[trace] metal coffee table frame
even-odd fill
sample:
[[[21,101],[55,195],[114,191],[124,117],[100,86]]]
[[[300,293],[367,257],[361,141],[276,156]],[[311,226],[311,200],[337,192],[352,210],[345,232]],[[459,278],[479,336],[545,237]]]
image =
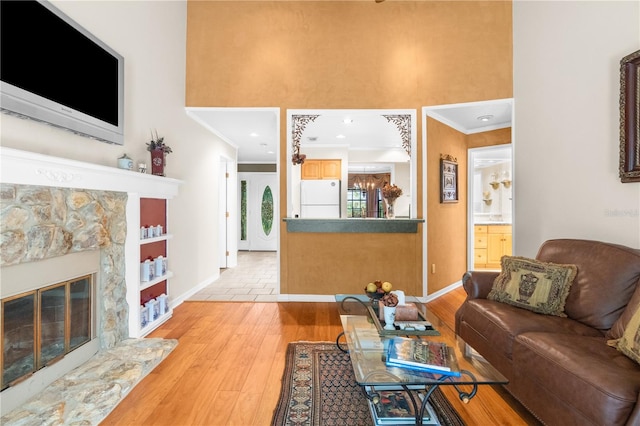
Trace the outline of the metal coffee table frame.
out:
[[[415,334],[413,330],[405,332],[406,337],[446,342],[455,351],[461,373],[460,377],[446,375],[417,372],[413,370],[385,366],[387,344],[397,333],[390,335],[380,332],[371,313],[370,307],[372,302],[366,295],[338,294],[336,298],[341,316],[343,331],[336,339],[336,344],[341,351],[349,353],[356,379],[367,399],[375,403],[380,396],[374,389],[401,389],[406,391],[414,408],[416,425],[423,425],[423,419],[430,396],[439,386],[447,385],[455,388],[461,401],[467,403],[476,395],[479,385],[505,384],[509,381],[484,359],[480,357],[439,318],[427,310],[425,306],[414,297],[408,297],[406,302],[415,304],[420,311],[420,315],[430,321],[437,332],[426,335]],[[418,395],[419,391],[424,393],[422,400]]]

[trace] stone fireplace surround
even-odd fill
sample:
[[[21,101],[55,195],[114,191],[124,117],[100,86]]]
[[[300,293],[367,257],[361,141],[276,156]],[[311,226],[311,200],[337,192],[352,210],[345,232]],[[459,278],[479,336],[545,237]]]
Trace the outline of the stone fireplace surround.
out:
[[[128,309],[126,298],[124,251],[126,232],[125,213],[127,194],[119,192],[86,190],[66,188],[11,184],[1,182],[0,187],[0,205],[2,209],[0,218],[1,246],[0,266],[3,272],[3,284],[0,294],[2,298],[34,290],[83,275],[100,272],[97,277],[97,312],[95,332],[101,348],[110,348],[128,336],[128,323],[117,319],[127,317]],[[97,260],[79,259],[73,254],[99,250]]]
[[[2,392],[3,407],[16,394],[24,400],[41,390],[54,380],[81,364],[100,350],[111,348],[128,337],[139,337],[139,319],[137,314],[139,303],[139,232],[140,222],[139,201],[141,197],[160,198],[172,198],[177,194],[180,181],[141,173],[18,150],[0,146],[0,178],[3,209],[0,216],[3,282],[5,273],[15,268],[38,265],[38,274],[47,275],[40,267],[72,256],[85,256],[81,253],[98,252],[99,262],[90,267],[97,271],[96,296],[96,340],[81,351],[81,358],[75,361],[63,360],[45,369],[46,371]],[[15,239],[16,220],[20,223],[20,200],[14,198],[19,193],[27,203],[26,208],[39,213],[46,212],[45,217],[55,216],[56,201],[47,206],[41,199],[50,197],[65,205],[69,205],[72,212],[74,207],[91,205],[87,214],[77,216],[80,225],[74,236],[52,230],[51,223],[35,229],[39,244],[19,250],[21,241]],[[3,284],[1,294],[5,298],[8,291],[16,294],[25,290],[13,285],[9,288]],[[42,241],[54,242],[44,251]]]

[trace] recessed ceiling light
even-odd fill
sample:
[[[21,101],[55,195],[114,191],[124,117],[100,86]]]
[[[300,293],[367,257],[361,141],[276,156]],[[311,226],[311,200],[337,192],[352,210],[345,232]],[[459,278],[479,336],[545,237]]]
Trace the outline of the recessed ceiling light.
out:
[[[486,115],[483,115],[476,118],[479,120],[485,122],[490,121],[494,116],[490,114]]]
[[[250,136],[255,137],[259,136],[258,135],[256,132],[252,132],[251,134],[250,132]]]
[[[342,121],[346,124],[351,124],[353,121],[354,120],[350,118],[346,118]]]
[[[346,136],[342,134],[340,134],[336,136],[336,138],[341,139],[347,138],[346,137]]]

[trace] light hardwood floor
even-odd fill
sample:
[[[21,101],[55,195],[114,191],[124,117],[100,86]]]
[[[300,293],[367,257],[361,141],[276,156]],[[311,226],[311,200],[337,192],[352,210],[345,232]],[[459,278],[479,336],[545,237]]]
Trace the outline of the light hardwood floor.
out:
[[[274,303],[236,302],[194,302],[184,302],[174,310],[174,317],[149,336],[178,339],[179,343],[176,349],[126,397],[101,425],[170,425],[174,426],[269,425],[279,396],[287,345],[291,341],[333,341],[342,330],[335,303],[312,303],[296,302]],[[462,404],[451,387],[444,386],[443,390],[467,425],[535,425],[539,423],[500,387],[483,386],[469,404]],[[463,289],[457,289],[429,303],[429,307],[453,328],[455,311],[464,299]]]

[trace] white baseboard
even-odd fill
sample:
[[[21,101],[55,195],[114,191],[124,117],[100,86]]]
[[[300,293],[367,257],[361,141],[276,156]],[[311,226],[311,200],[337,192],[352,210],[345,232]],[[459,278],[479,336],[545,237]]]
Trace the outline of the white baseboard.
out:
[[[296,294],[279,294],[277,300],[279,302],[335,302],[335,295],[318,295]],[[435,299],[447,293],[456,289],[462,285],[462,281],[460,280],[430,295],[423,297],[418,297],[419,302],[425,303]]]
[[[277,302],[335,302],[335,295],[295,294],[277,294]],[[200,284],[189,291],[173,299],[170,304],[172,309],[179,305],[199,291],[206,287],[218,279],[219,279],[219,273],[217,276],[213,276],[201,282]],[[417,297],[420,302],[425,303],[435,299],[449,292],[454,290],[462,285],[462,281],[458,281],[430,295],[423,297]]]
[[[335,295],[318,295],[296,294],[279,294],[277,298],[277,302],[335,302]]]
[[[192,296],[201,290],[210,285],[221,277],[219,272],[213,275],[202,281],[196,286],[193,288],[177,297],[170,299],[170,308],[174,309]]]
[[[428,295],[424,297],[420,297],[418,298],[422,303],[426,303],[435,299],[447,293],[456,289],[461,286],[462,286],[462,281],[460,280],[432,294]]]

